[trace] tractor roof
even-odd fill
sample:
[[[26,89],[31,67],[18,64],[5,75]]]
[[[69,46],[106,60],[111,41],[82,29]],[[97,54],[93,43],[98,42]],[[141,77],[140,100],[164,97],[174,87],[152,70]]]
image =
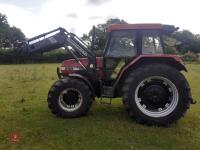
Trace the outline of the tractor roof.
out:
[[[175,28],[175,26],[171,25],[165,25],[156,23],[154,24],[115,24],[111,25],[107,28],[107,32],[111,32],[115,30],[127,30],[131,29],[140,30],[150,29],[157,30],[163,30],[165,32],[171,33],[177,30],[179,28]]]

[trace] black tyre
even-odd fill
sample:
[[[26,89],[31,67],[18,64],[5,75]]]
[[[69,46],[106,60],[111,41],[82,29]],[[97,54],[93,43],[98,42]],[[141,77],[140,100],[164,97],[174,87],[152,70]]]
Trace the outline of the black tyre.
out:
[[[59,117],[66,117],[70,118],[75,117],[79,117],[85,115],[88,111],[91,106],[92,102],[92,95],[90,90],[88,86],[82,81],[78,79],[70,78],[64,78],[55,82],[50,89],[48,95],[48,100],[47,98],[49,108],[51,109],[52,113]]]
[[[164,64],[152,64],[144,66],[137,69],[130,73],[128,77],[125,81],[123,89],[123,102],[127,111],[131,117],[136,119],[137,122],[150,125],[162,125],[166,126],[176,121],[181,118],[189,107],[191,99],[191,94],[189,86],[184,76],[176,69]]]

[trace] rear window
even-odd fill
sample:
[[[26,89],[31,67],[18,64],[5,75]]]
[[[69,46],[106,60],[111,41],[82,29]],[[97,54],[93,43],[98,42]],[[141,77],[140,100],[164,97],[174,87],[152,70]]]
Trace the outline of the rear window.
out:
[[[145,54],[163,54],[163,50],[161,42],[160,35],[158,31],[154,31],[148,30],[147,31],[143,31],[142,47],[142,53]]]

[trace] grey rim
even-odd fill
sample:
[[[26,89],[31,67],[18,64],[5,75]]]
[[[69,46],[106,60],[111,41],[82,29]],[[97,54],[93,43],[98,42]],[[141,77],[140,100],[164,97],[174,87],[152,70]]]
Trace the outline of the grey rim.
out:
[[[178,96],[178,91],[176,87],[169,79],[159,76],[153,76],[145,79],[141,82],[140,82],[136,88],[135,93],[135,101],[137,106],[141,112],[148,116],[156,118],[160,117],[164,117],[168,115],[174,111],[178,103],[179,95]],[[142,88],[148,84],[153,84],[154,81],[158,81],[166,87],[166,92],[168,92],[169,93],[165,100],[164,105],[163,107],[159,107],[155,109],[149,109],[147,105],[144,104],[145,99],[141,97],[139,93],[142,89]]]
[[[64,111],[71,112],[75,111],[80,108],[81,104],[82,106],[83,98],[81,92],[76,89],[72,88],[68,88],[64,90],[60,93],[58,100],[58,103],[59,105]],[[69,93],[77,95],[73,98],[71,95],[71,97],[69,96],[67,97],[65,96],[71,94]],[[74,101],[74,102],[71,101],[75,100]]]

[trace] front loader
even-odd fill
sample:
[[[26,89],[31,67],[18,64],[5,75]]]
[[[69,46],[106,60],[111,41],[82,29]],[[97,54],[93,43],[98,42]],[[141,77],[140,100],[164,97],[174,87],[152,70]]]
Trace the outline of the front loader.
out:
[[[151,125],[168,125],[176,121],[182,117],[190,106],[194,101],[191,96],[191,91],[188,82],[180,71],[187,71],[180,57],[176,55],[170,55],[166,54],[165,43],[162,36],[171,34],[178,29],[171,25],[155,24],[119,24],[111,25],[107,28],[107,40],[103,55],[97,58],[93,52],[94,42],[90,48],[79,38],[74,34],[69,32],[62,28],[57,29],[40,35],[18,44],[17,50],[19,53],[29,55],[35,53],[40,53],[50,51],[58,48],[63,47],[72,55],[74,59],[69,59],[64,61],[61,66],[57,68],[57,72],[59,79],[52,86],[49,91],[47,100],[49,107],[53,114],[59,117],[65,117],[70,118],[83,116],[88,112],[95,97],[102,97],[111,98],[122,97],[125,108],[130,116],[140,123]]]

